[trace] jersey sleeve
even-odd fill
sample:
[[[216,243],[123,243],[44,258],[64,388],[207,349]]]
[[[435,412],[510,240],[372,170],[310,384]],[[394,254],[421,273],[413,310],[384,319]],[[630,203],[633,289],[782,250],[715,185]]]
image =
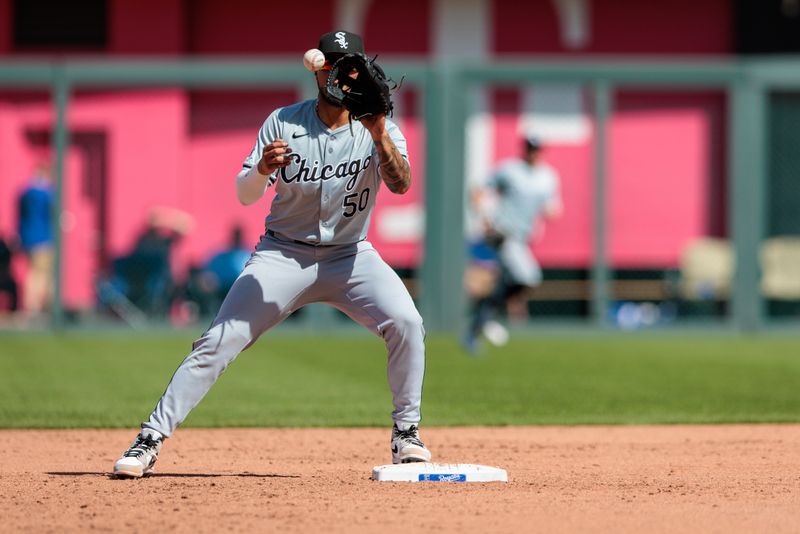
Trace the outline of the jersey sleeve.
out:
[[[261,158],[261,155],[265,146],[275,140],[282,137],[281,125],[278,120],[278,115],[280,108],[271,113],[265,121],[259,131],[253,148],[242,164],[242,170],[246,172],[256,166]],[[273,173],[269,180],[270,185],[274,183],[275,177]]]

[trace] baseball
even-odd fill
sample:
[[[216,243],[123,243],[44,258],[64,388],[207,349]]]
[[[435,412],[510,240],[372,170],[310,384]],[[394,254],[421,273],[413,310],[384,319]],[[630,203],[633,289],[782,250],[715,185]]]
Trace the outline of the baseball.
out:
[[[324,65],[325,61],[325,57],[322,51],[318,49],[314,48],[306,51],[304,55],[303,60],[304,65],[309,71],[314,72],[320,70]]]

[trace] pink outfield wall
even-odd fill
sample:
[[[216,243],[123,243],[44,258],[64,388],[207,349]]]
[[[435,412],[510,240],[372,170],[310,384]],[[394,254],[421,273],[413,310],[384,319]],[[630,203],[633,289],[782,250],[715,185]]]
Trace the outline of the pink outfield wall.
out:
[[[73,134],[100,132],[106,133],[109,221],[107,247],[112,256],[128,252],[153,205],[174,206],[195,215],[194,231],[177,248],[175,268],[178,275],[191,263],[199,263],[224,245],[232,225],[243,225],[248,241],[254,244],[262,231],[270,197],[245,208],[235,200],[233,178],[251,147],[262,118],[253,116],[249,127],[211,128],[202,126],[201,107],[213,115],[225,108],[224,100],[212,98],[191,111],[192,95],[181,90],[170,89],[76,95],[69,118]],[[721,127],[722,101],[712,95],[688,95],[667,108],[655,104],[637,110],[641,95],[620,95],[610,131],[610,260],[615,267],[674,267],[688,239],[708,234],[708,185],[711,179],[712,131]],[[532,243],[544,266],[585,267],[591,263],[593,218],[592,173],[593,144],[591,139],[580,145],[549,145],[544,156],[561,174],[566,216],[546,227]],[[35,163],[44,156],[43,147],[27,143],[28,133],[47,130],[52,118],[49,104],[42,101],[0,105],[0,233],[7,236],[14,231],[14,200]],[[72,146],[68,159],[65,195],[67,215],[65,228],[67,300],[86,304],[92,297],[92,278],[84,275],[101,267],[90,259],[96,256],[96,206],[82,194],[88,156],[80,146]],[[369,237],[390,263],[401,268],[417,265],[421,252],[420,243],[413,231],[406,239],[385,227],[419,214],[424,186],[424,134],[415,115],[409,114],[397,118],[408,139],[415,182],[410,194],[401,198],[382,191]],[[515,155],[519,145],[517,138],[519,112],[497,114],[494,160]],[[269,108],[293,101],[291,92],[260,96]]]
[[[260,236],[270,197],[245,208],[234,199],[233,178],[251,147],[261,122],[273,108],[297,100],[295,91],[189,92],[177,89],[78,93],[73,99],[69,119],[74,141],[82,134],[99,134],[106,162],[108,215],[106,250],[112,256],[128,252],[152,205],[174,206],[194,214],[195,228],[176,250],[175,274],[182,276],[188,264],[200,262],[224,245],[231,226],[241,224],[251,244]],[[609,177],[610,257],[615,268],[674,268],[685,244],[695,237],[724,230],[724,202],[713,196],[724,193],[724,99],[718,93],[638,93],[625,90],[616,93],[610,129]],[[678,0],[679,7],[654,16],[649,7],[620,0],[590,1],[589,41],[578,51],[565,46],[553,2],[490,1],[489,56],[530,54],[581,55],[612,53],[720,54],[730,52],[730,8],[727,0]],[[325,0],[305,1],[303,10],[319,14],[304,25],[272,24],[268,32],[258,31],[260,21],[272,20],[270,5],[242,0],[212,1],[165,0],[109,0],[109,55],[276,54],[297,56],[333,25],[336,3]],[[548,143],[545,158],[561,172],[565,217],[544,227],[531,244],[546,267],[587,267],[592,261],[593,209],[593,137],[590,100],[586,97],[576,110],[590,124],[586,135],[578,141]],[[421,260],[420,226],[425,179],[424,172],[424,135],[416,92],[403,89],[397,120],[408,140],[415,182],[410,194],[399,198],[382,190],[369,237],[391,265],[414,268]],[[53,120],[47,94],[4,93],[0,87],[0,236],[14,234],[15,198],[36,162],[48,155],[37,134],[48,132]],[[97,153],[76,140],[68,154],[65,199],[66,296],[68,305],[87,306],[93,302],[93,279],[99,273],[97,207],[86,195],[86,177]],[[386,2],[367,2],[364,37],[370,52],[424,59],[433,56],[433,0],[407,0],[402,10],[386,10]],[[521,90],[493,88],[490,107],[493,136],[486,144],[490,162],[518,154],[524,104]],[[11,35],[11,0],[0,0],[0,57],[34,58],[41,52],[14,51]],[[398,221],[412,223],[398,231]]]

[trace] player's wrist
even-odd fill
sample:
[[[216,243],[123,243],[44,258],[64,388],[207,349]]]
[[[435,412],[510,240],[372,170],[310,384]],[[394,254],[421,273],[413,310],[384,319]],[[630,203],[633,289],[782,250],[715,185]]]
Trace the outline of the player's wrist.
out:
[[[376,129],[378,128],[369,130],[373,141],[376,144],[381,144],[387,141],[391,141],[390,137],[387,130],[384,128]]]
[[[269,176],[272,172],[272,170],[270,170],[268,165],[264,162],[263,157],[258,163],[255,169],[259,172],[258,173],[265,176]]]

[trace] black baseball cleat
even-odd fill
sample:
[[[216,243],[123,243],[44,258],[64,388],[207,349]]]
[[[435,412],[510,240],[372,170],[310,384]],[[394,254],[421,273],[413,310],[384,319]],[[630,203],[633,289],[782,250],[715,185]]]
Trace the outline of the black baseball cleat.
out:
[[[114,477],[127,478],[139,478],[152,472],[163,442],[163,437],[143,433],[138,435],[131,446],[116,462],[114,466],[113,473]]]
[[[395,423],[392,433],[391,446],[393,464],[417,462],[430,462],[432,457],[430,452],[419,438],[418,429],[417,425],[412,425],[405,430],[400,430]]]

